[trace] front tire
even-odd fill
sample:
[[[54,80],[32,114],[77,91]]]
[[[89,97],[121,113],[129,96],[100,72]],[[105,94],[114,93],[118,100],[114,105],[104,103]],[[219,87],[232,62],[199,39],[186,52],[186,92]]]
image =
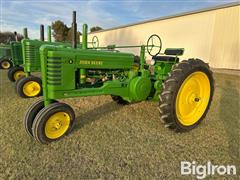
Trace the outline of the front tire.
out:
[[[214,82],[213,78],[212,73],[208,65],[201,60],[197,59],[188,59],[190,60],[185,60],[173,66],[172,70],[169,74],[164,83],[162,91],[160,95],[160,100],[159,107],[161,119],[165,124],[168,128],[178,131],[187,131],[192,129],[196,127],[203,119],[206,115],[209,109],[212,100],[214,89]]]
[[[12,68],[8,70],[8,78],[11,82],[15,82],[16,81],[20,78],[24,76],[25,76],[25,75],[23,67],[19,66],[16,66],[12,67]]]
[[[0,68],[5,70],[10,69],[13,65],[12,61],[10,59],[4,58],[0,60]]]
[[[40,78],[38,77],[32,76],[28,76],[30,77],[26,77],[19,79],[19,80],[16,84],[16,91],[19,96],[23,98],[30,98],[37,97],[41,95],[42,95],[42,82]]]
[[[34,138],[39,142],[43,144],[47,144],[51,142],[59,140],[71,131],[74,123],[75,118],[75,114],[72,108],[68,105],[64,103],[54,103],[47,106],[45,107],[38,113],[33,122],[32,129]]]
[[[44,101],[41,99],[30,105],[25,115],[24,120],[24,128],[27,134],[31,137],[33,137],[32,128],[33,122],[36,116],[40,111],[40,110],[44,108]]]

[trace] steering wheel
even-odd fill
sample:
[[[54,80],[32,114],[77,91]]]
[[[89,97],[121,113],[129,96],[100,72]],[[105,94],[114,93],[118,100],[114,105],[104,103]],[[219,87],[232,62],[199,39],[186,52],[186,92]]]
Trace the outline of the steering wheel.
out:
[[[98,48],[99,46],[99,41],[97,37],[98,36],[93,36],[92,40],[92,44],[93,48]]]
[[[162,48],[162,43],[161,39],[158,35],[154,34],[152,35],[151,35],[147,41],[147,51],[149,55],[154,56],[158,55],[160,52]]]

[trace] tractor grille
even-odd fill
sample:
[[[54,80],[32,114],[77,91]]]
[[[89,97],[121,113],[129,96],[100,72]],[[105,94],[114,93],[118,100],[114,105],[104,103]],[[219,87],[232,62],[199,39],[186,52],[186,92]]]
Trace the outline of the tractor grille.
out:
[[[61,67],[62,61],[61,63],[61,58],[57,57],[48,57],[47,60],[47,83],[48,85],[57,86],[61,86],[61,82],[62,74]]]
[[[6,49],[4,53],[5,55],[3,56],[11,56],[11,49]]]
[[[25,52],[25,60],[26,66],[28,66],[30,70],[40,70],[40,59],[39,46],[34,45],[30,45],[26,44],[24,50],[25,48],[24,54]]]
[[[15,64],[18,65],[23,64],[22,51],[21,44],[14,44],[13,48],[12,51],[13,49],[12,57]]]

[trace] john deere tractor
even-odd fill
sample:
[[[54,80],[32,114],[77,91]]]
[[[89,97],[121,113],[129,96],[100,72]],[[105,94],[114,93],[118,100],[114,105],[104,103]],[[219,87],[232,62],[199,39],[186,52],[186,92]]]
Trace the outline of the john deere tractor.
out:
[[[190,59],[179,62],[179,57],[185,50],[181,48],[177,49],[169,48],[164,51],[164,53],[160,53],[162,45],[160,37],[152,34],[145,45],[133,46],[121,46],[113,45],[105,47],[93,49],[88,49],[87,38],[87,24],[83,25],[82,45],[81,49],[76,49],[76,30],[73,31],[73,42],[72,47],[64,47],[49,45],[45,45],[40,47],[41,61],[41,68],[43,87],[43,99],[37,101],[30,106],[27,111],[24,120],[26,132],[37,141],[41,143],[49,143],[58,140],[71,131],[74,125],[75,115],[73,110],[69,105],[58,101],[58,99],[104,95],[110,95],[115,102],[122,105],[146,100],[159,102],[158,108],[160,112],[160,120],[164,122],[167,128],[177,131],[187,131],[192,129],[198,125],[206,115],[212,100],[214,88],[213,77],[208,65],[199,59]],[[119,48],[130,48],[132,47],[140,49],[139,56],[129,53],[120,52]],[[146,50],[152,57],[151,64],[145,63],[145,54]]]
[[[17,41],[11,42],[11,50],[12,58],[11,60],[12,66],[8,71],[8,78],[11,82],[15,82],[16,81],[20,78],[24,76],[23,62],[22,46],[21,42],[19,42],[17,38],[17,34],[15,34],[16,40]],[[24,39],[28,39],[27,27],[23,29]]]
[[[48,41],[44,41],[44,27],[42,24],[40,27],[40,41],[38,40],[34,40],[26,39],[22,40],[23,65],[24,67],[24,77],[18,79],[16,83],[16,91],[19,96],[23,98],[31,98],[36,97],[42,95],[42,82],[41,77],[35,76],[31,73],[41,72],[40,59],[40,55],[39,48],[43,45],[52,45],[66,47],[71,47],[71,43],[63,42],[52,42],[51,39],[51,28],[52,27],[48,26]],[[77,44],[78,48],[81,48],[81,44]]]
[[[48,26],[48,41],[44,41],[44,25],[40,25],[40,40],[31,40],[27,38],[21,41],[22,52],[23,62],[22,73],[23,73],[22,77],[17,79],[15,86],[16,88],[16,92],[22,97],[35,97],[41,95],[42,90],[41,89],[41,78],[36,76],[34,76],[30,73],[36,72],[40,72],[40,60],[39,47],[43,44],[59,44],[57,43],[51,42],[51,28],[52,27]],[[10,74],[14,74],[10,71],[9,72]]]
[[[7,69],[11,68],[12,64],[11,60],[12,56],[11,52],[11,48],[10,44],[0,44],[0,69]]]
[[[14,32],[15,37],[15,41],[8,42],[10,43],[8,44],[1,44],[0,47],[0,69],[6,69],[4,70],[10,69],[14,68],[13,67],[21,65],[23,61],[22,60],[22,55],[21,42],[18,41],[18,39],[17,32]],[[26,38],[27,34],[27,30],[28,29],[24,28],[24,38]],[[15,81],[13,76],[10,80],[13,81]]]

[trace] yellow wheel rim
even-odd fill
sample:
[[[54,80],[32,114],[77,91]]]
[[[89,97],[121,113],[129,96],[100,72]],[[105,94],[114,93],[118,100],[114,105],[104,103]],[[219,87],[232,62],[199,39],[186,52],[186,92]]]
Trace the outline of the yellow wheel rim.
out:
[[[47,120],[45,127],[45,135],[50,139],[56,139],[60,137],[65,134],[68,129],[70,125],[70,117],[68,113],[64,112],[58,112],[54,114]]]
[[[30,82],[26,82],[23,87],[23,92],[26,96],[31,97],[33,97],[39,94],[41,90],[41,87],[39,83],[35,81],[28,81]]]
[[[16,71],[13,76],[14,76],[14,79],[15,81],[19,79],[20,77],[24,76],[24,72],[20,70],[18,71]]]
[[[3,61],[1,64],[2,68],[5,69],[9,69],[11,65],[10,64],[8,61]]]
[[[194,124],[201,118],[205,111],[209,102],[211,89],[210,86],[210,82],[208,76],[204,73],[200,71],[198,71],[191,74],[185,79],[180,88],[177,95],[176,102],[176,114],[178,119],[182,125],[186,126],[190,126]]]

